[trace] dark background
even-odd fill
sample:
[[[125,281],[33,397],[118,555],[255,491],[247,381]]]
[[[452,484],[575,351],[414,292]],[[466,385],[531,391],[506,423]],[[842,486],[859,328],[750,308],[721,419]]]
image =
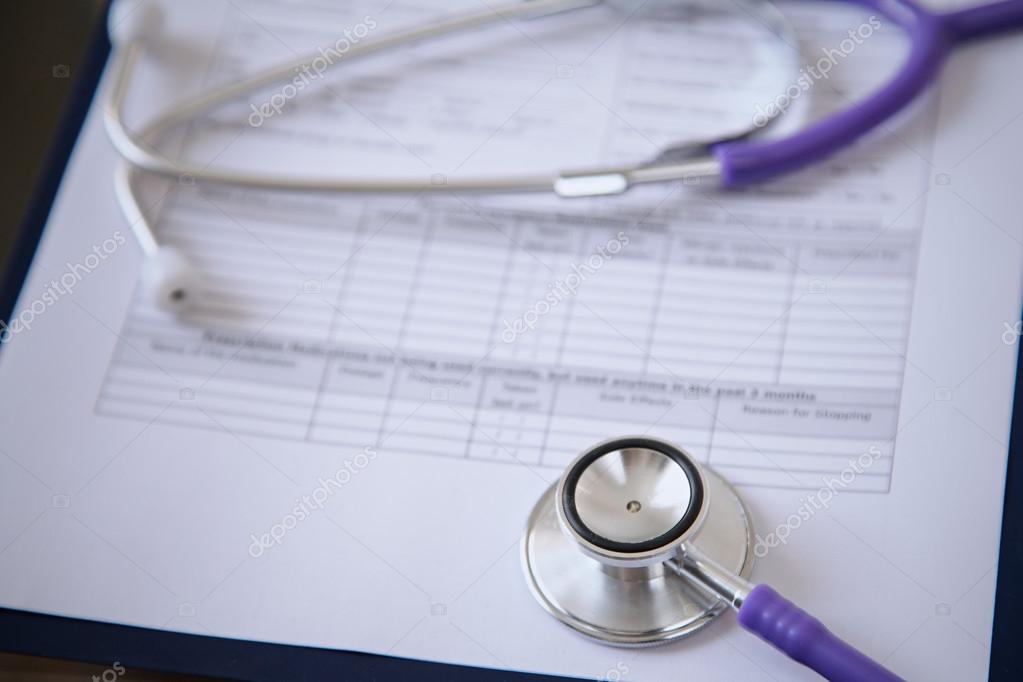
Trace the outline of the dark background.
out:
[[[0,128],[0,149],[5,160],[0,166],[0,186],[2,190],[0,205],[0,271],[6,268],[13,241],[32,196],[33,189],[44,165],[62,114],[75,84],[91,33],[103,19],[105,3],[99,0],[8,0],[0,4],[0,81],[2,85],[2,124]]]
[[[6,0],[0,4],[0,81],[3,85],[0,132],[0,150],[5,160],[0,166],[0,271],[6,271],[8,260],[54,141],[62,117],[76,86],[90,37],[104,19],[105,2],[101,0]],[[32,682],[85,682],[103,674],[107,667],[0,653],[0,680]],[[177,681],[183,677],[143,672],[133,668],[125,673],[138,682]]]

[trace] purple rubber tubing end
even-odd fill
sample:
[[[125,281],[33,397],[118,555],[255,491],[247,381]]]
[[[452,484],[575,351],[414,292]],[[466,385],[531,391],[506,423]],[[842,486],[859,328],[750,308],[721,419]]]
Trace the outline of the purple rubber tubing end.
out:
[[[738,621],[746,629],[756,634],[798,662],[810,668],[832,682],[896,682],[902,679],[831,633],[821,622],[787,600],[767,585],[758,585],[751,592],[738,611]]]
[[[843,149],[902,109],[933,81],[952,47],[990,36],[1023,28],[1023,0],[1000,0],[952,12],[940,13],[929,10],[914,0],[845,0],[851,3],[876,12],[904,30],[910,39],[909,55],[900,70],[872,95],[786,138],[774,140],[747,140],[722,143],[713,148],[713,154],[721,165],[721,186],[732,188],[763,181],[794,171]]]

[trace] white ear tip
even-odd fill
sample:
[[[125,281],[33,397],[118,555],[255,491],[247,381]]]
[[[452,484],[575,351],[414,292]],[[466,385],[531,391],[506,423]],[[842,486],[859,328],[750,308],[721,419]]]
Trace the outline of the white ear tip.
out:
[[[156,307],[168,312],[179,313],[189,309],[198,296],[200,281],[198,272],[181,252],[175,248],[163,246],[159,249],[156,254],[148,258],[143,271],[143,283],[148,290]]]
[[[115,46],[122,46],[134,41],[147,41],[158,35],[163,26],[163,13],[156,0],[115,0],[108,14],[108,30],[111,40]]]

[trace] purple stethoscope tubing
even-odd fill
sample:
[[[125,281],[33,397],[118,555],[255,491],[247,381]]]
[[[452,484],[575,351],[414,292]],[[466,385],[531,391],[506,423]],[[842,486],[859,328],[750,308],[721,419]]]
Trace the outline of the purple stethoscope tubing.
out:
[[[944,13],[933,12],[922,7],[913,0],[844,0],[876,12],[901,27],[910,39],[910,53],[898,73],[869,97],[786,138],[766,141],[737,141],[721,143],[711,150],[721,167],[721,184],[725,187],[736,187],[767,180],[818,161],[849,145],[906,106],[935,78],[951,47],[976,39],[1023,27],[1023,0],[1006,0]]]
[[[818,620],[787,600],[767,585],[762,584],[753,588],[739,609],[738,618],[739,624],[773,645],[794,660],[808,667],[832,682],[901,682],[902,679],[832,633]]]
[[[771,141],[738,141],[718,144],[713,151],[722,168],[722,184],[729,188],[765,180],[795,170],[825,157],[851,143],[900,110],[917,96],[935,77],[951,47],[976,39],[1023,27],[1023,0],[1006,0],[946,13],[935,13],[921,7],[912,0],[846,0],[878,12],[904,29],[910,37],[910,54],[898,73],[870,97],[789,137]],[[834,635],[819,621],[784,598],[767,585],[759,585],[752,590],[739,609],[738,620],[742,626],[772,644],[792,658],[834,682],[894,682],[900,678]]]

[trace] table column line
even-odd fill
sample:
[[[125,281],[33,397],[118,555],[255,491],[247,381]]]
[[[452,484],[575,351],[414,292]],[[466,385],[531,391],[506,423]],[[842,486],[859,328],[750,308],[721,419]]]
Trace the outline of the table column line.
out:
[[[563,359],[565,348],[575,312],[575,305],[576,299],[579,295],[579,290],[576,290],[568,299],[567,303],[564,324],[560,336],[558,344],[557,352],[553,366],[560,369],[563,365]],[[577,247],[576,255],[584,255],[586,250],[586,246],[589,242],[589,236],[593,228],[588,225],[581,226],[580,233],[579,243]],[[574,265],[574,260],[570,260],[570,264]],[[557,279],[557,273],[555,273],[555,279]]]
[[[475,402],[470,420],[470,427],[464,453],[464,458],[469,459],[471,456],[471,447],[474,441],[477,428],[478,428],[478,419],[480,407],[489,377],[482,374],[480,378]]]
[[[409,291],[409,298],[405,306],[399,326],[395,346],[392,352],[393,375],[387,392],[378,432],[376,446],[380,449],[385,436],[387,420],[390,416],[392,404],[401,372],[402,365],[400,356],[405,333],[412,308],[413,308],[424,266],[432,240],[437,217],[434,212],[428,212],[429,217],[422,236],[420,238],[420,249],[417,255],[415,269]]]
[[[649,363],[652,355],[654,339],[656,332],[661,303],[663,298],[667,272],[671,260],[674,237],[670,228],[666,228],[668,233],[665,237],[664,254],[660,262],[661,267],[656,288],[654,302],[649,323],[646,347],[646,354],[643,360],[643,366],[642,373],[646,376],[649,372]]]
[[[543,436],[538,454],[538,466],[544,466],[544,455],[546,451],[556,406],[560,385],[560,381],[547,378],[551,386],[550,403],[547,412],[547,418],[544,430]]]
[[[342,307],[347,295],[352,272],[358,260],[358,252],[356,248],[356,243],[365,226],[368,211],[364,210],[360,213],[358,224],[348,245],[347,253],[348,257],[348,266],[345,270],[340,283],[335,303],[330,312],[330,319],[328,323],[325,341],[326,352],[324,358],[322,374],[315,393],[304,440],[311,443],[311,434],[327,383],[331,366],[330,349],[333,344],[333,336],[339,316],[338,312]]]
[[[795,292],[795,285],[798,275],[800,259],[802,252],[802,244],[795,244],[795,255],[792,265],[787,295],[788,307],[783,317],[782,324],[782,331],[778,356],[778,362],[775,375],[775,384],[779,385],[781,382],[789,324],[795,302],[794,298]]]

